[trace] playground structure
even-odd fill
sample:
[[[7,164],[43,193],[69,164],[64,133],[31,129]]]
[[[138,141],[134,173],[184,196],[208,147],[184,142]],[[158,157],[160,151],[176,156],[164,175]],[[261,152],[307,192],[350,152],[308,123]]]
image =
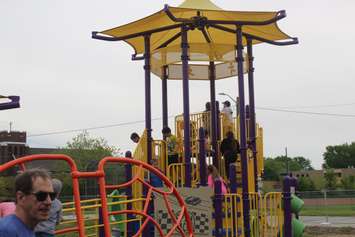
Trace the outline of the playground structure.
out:
[[[225,11],[215,5],[208,0],[187,0],[178,7],[165,6],[163,10],[140,20],[122,26],[91,34],[94,39],[110,41],[125,41],[136,50],[131,60],[144,60],[145,82],[145,129],[131,158],[121,158],[107,157],[101,160],[96,172],[82,172],[77,170],[75,163],[70,157],[51,155],[44,155],[24,157],[0,166],[0,172],[10,167],[28,162],[34,159],[55,159],[64,160],[70,165],[73,182],[73,192],[74,200],[65,211],[75,211],[75,216],[58,229],[57,235],[76,231],[80,237],[89,236],[114,237],[115,226],[119,226],[119,233],[125,236],[169,236],[173,235],[190,236],[203,235],[221,237],[255,237],[259,236],[266,237],[301,237],[304,225],[296,219],[292,219],[292,213],[297,213],[301,207],[301,201],[292,195],[291,188],[297,186],[294,178],[285,176],[283,192],[261,194],[259,184],[263,175],[263,129],[256,122],[255,114],[253,48],[253,44],[266,43],[277,45],[288,45],[297,44],[298,40],[287,35],[280,30],[276,23],[286,16],[285,11],[273,12],[247,12]],[[162,95],[163,127],[168,127],[168,117],[167,84],[169,80],[182,80],[183,94],[183,114],[175,116],[175,132],[179,146],[179,163],[168,164],[167,141],[152,138],[151,114],[151,72],[162,79]],[[231,123],[217,108],[215,84],[218,79],[238,77],[238,94],[239,102],[237,115]],[[207,175],[207,164],[212,164],[218,168],[224,180],[228,180],[229,190],[228,194],[222,194],[221,181],[215,180],[214,189],[208,197],[214,197],[206,213],[200,212],[206,219],[204,223],[207,229],[203,229],[190,219],[192,208],[200,206],[197,198],[206,197]],[[210,97],[211,111],[190,114],[189,95],[189,80],[209,81],[210,85]],[[226,178],[224,161],[218,146],[228,130],[233,131],[240,143],[240,152],[235,163],[229,167],[230,175]],[[100,192],[100,197],[89,200],[81,200],[77,180],[90,177],[97,179]],[[121,184],[105,184],[104,165],[109,162],[111,166],[117,163],[125,165],[126,181]],[[245,103],[244,74],[248,74],[249,104]],[[211,138],[211,149],[205,149],[205,130],[209,131]],[[202,192],[190,198],[178,193],[191,193]],[[176,208],[172,208],[172,201],[168,195],[175,197]],[[167,223],[163,223],[160,213],[166,214]],[[116,191],[111,196],[107,196],[107,189]],[[165,205],[165,212],[157,207],[162,203]],[[94,208],[96,214],[86,211]]]

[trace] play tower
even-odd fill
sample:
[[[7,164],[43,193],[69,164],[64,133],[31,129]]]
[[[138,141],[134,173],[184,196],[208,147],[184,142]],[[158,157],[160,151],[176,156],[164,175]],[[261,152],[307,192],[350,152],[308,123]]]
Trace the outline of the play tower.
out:
[[[305,226],[292,215],[302,208],[302,201],[293,194],[297,184],[296,179],[287,176],[283,179],[283,192],[262,193],[259,186],[263,175],[263,131],[255,117],[253,45],[264,43],[280,46],[298,44],[297,38],[290,37],[279,29],[277,22],[286,17],[285,11],[270,12],[236,11],[223,10],[208,0],[185,0],[178,8],[165,5],[163,9],[151,15],[128,24],[101,31],[92,31],[92,38],[107,41],[124,41],[134,48],[133,60],[144,60],[145,92],[145,128],[133,153],[127,152],[125,157],[106,157],[101,159],[95,171],[79,171],[73,158],[62,155],[34,155],[20,158],[0,165],[0,172],[15,166],[24,164],[36,160],[59,160],[67,163],[72,180],[73,202],[67,203],[64,211],[69,218],[57,229],[56,234],[76,233],[80,237],[88,236],[107,237],[123,236],[127,237],[180,236],[253,237],[301,237]],[[161,78],[162,118],[162,127],[168,127],[168,96],[167,83],[171,80],[178,80],[182,82],[183,113],[175,117],[175,133],[177,140],[178,163],[170,163],[168,158],[167,139],[153,139],[152,134],[151,101],[151,73]],[[220,111],[216,97],[216,84],[220,80],[235,80],[238,97],[237,115],[231,121]],[[190,80],[197,80],[210,85],[210,110],[197,113],[190,113],[190,103],[189,84]],[[240,154],[236,155],[236,162],[227,167],[219,148],[222,140],[230,130],[236,135],[240,144]],[[95,199],[88,199],[80,193],[79,180],[88,178],[96,179],[99,191]],[[123,183],[109,183],[104,167],[115,165],[124,166],[125,175]],[[212,180],[213,190],[207,184],[207,167],[210,163],[214,165],[226,182],[227,192],[223,192],[221,179]],[[18,98],[11,98],[16,102],[9,106],[17,106]],[[245,88],[248,88],[248,98],[245,98]],[[229,176],[225,175],[228,168]]]
[[[264,43],[281,46],[298,44],[297,38],[291,37],[281,31],[276,22],[286,17],[285,11],[269,12],[256,12],[230,11],[224,10],[207,0],[187,0],[178,7],[172,7],[165,5],[163,9],[151,15],[128,24],[97,32],[91,33],[94,39],[109,41],[124,41],[133,47],[135,52],[132,56],[132,60],[144,60],[145,84],[145,131],[143,135],[146,148],[145,161],[149,163],[156,157],[154,145],[154,140],[151,135],[151,73],[160,77],[162,82],[162,95],[163,127],[168,126],[168,117],[167,84],[169,80],[181,80],[183,91],[183,114],[175,118],[175,132],[181,144],[180,155],[181,163],[167,166],[164,156],[159,158],[160,167],[163,171],[175,184],[185,187],[198,187],[204,184],[206,152],[199,144],[202,138],[198,133],[201,126],[210,131],[212,148],[212,162],[222,173],[223,159],[218,151],[218,145],[223,138],[224,132],[223,116],[219,116],[216,104],[215,82],[219,80],[237,77],[237,83],[239,103],[238,115],[233,123],[232,130],[238,136],[241,152],[236,164],[231,167],[231,177],[224,177],[230,180],[231,193],[236,193],[242,196],[243,210],[243,231],[246,237],[251,235],[251,202],[258,202],[252,194],[258,193],[258,180],[262,174],[262,130],[257,124],[255,120],[253,45]],[[190,114],[189,80],[204,80],[209,82],[211,111],[206,116],[202,114]],[[245,93],[246,81],[249,89],[248,107],[246,106]],[[163,145],[158,150],[164,150]],[[245,81],[245,73],[248,77]]]

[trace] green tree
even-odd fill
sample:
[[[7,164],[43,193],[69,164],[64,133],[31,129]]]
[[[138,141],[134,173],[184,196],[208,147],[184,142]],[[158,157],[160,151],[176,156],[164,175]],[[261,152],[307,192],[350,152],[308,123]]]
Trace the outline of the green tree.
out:
[[[337,185],[337,182],[336,175],[333,169],[328,169],[324,174],[325,184],[325,188],[329,189],[327,190],[332,190],[336,189]]]
[[[265,159],[264,168],[264,179],[267,180],[272,180],[276,181],[280,179],[279,178],[280,174],[285,173],[286,173],[287,168],[287,164],[289,167],[289,171],[311,170],[313,170],[310,160],[303,157],[294,157],[278,156],[274,158],[267,158]]]
[[[314,184],[313,180],[308,177],[300,177],[298,180],[298,190],[301,191],[312,191],[316,190],[315,183]]]
[[[74,159],[75,162],[79,171],[97,171],[99,161],[103,158],[109,156],[114,156],[120,150],[113,146],[108,145],[107,141],[103,138],[94,138],[90,136],[88,132],[84,131],[73,138],[71,141],[67,142],[66,146],[55,152],[58,153],[67,155]],[[72,182],[71,176],[69,175],[70,171],[68,165],[62,162],[56,166],[56,171],[53,176],[60,178],[63,182],[63,195],[71,195],[72,186],[71,182]],[[117,164],[112,166],[106,165],[105,168],[106,183],[117,183],[124,178],[123,172],[124,172],[123,168]],[[97,181],[94,179],[82,179],[80,184],[81,188],[81,193],[88,194],[88,193],[93,194],[97,192]],[[87,186],[94,187],[89,193]]]
[[[278,181],[280,176],[280,173],[284,172],[284,167],[283,163],[276,161],[272,158],[266,158],[264,162],[264,178],[265,180],[274,181]]]
[[[341,181],[342,188],[347,190],[351,190],[355,189],[355,176],[346,176],[342,178]]]
[[[107,142],[104,138],[98,137],[100,138],[95,138],[91,137],[87,131],[84,131],[76,136],[69,142],[67,142],[66,146],[62,149],[61,153],[68,155],[74,159],[76,163],[79,170],[87,170],[88,166],[95,161],[99,161],[103,158],[107,156],[112,156],[118,153],[119,149],[113,146],[109,146]]]
[[[0,179],[0,197],[1,199],[14,198],[14,179],[16,178],[12,177],[6,176],[1,176]]]
[[[301,166],[302,170],[308,171],[310,170],[314,170],[314,169],[311,164],[311,161],[310,160],[305,158],[301,156],[296,157],[292,158],[293,162],[294,162]]]
[[[350,143],[352,144],[346,144],[331,146],[327,146],[325,151],[323,155],[325,163],[324,167],[335,168],[342,168],[355,167],[355,142]]]

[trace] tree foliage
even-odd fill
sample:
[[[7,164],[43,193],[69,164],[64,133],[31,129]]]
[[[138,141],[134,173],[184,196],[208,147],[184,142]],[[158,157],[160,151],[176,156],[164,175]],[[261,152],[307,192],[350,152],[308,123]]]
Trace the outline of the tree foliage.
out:
[[[301,191],[312,191],[316,190],[315,184],[313,180],[308,177],[300,177],[298,180],[298,190]]]
[[[67,142],[66,146],[55,152],[58,153],[67,155],[74,159],[79,171],[97,171],[99,161],[103,158],[109,156],[114,156],[120,150],[113,146],[108,145],[107,141],[103,138],[95,138],[90,136],[88,132],[85,131],[74,137],[71,141]],[[70,171],[68,165],[62,162],[56,166],[56,171],[53,176],[59,178],[63,181],[63,195],[71,195],[72,186],[71,182],[72,182],[71,178],[68,174]],[[116,165],[111,166],[107,165],[105,167],[105,175],[107,183],[118,182],[124,178],[123,172],[123,167]],[[80,182],[81,193],[93,195],[97,193],[97,181],[94,179],[82,179]]]
[[[86,170],[91,168],[91,164],[96,163],[106,156],[112,156],[118,153],[118,149],[113,146],[109,146],[107,142],[104,138],[98,137],[100,138],[95,138],[91,137],[87,131],[85,131],[72,138],[71,142],[70,140],[66,145],[61,151],[61,153],[68,155],[74,159],[77,165],[79,170]]]
[[[291,158],[292,157],[281,156],[277,156],[279,157],[271,158],[266,158],[264,164],[264,179],[267,180],[272,180],[276,181],[280,179],[279,178],[280,174],[285,173],[286,173],[287,169],[287,165],[290,171],[313,170],[310,160],[300,156]]]
[[[325,188],[327,188],[329,190],[335,190],[337,187],[337,180],[336,175],[333,169],[328,169],[324,174],[325,184]]]
[[[342,188],[346,190],[354,190],[355,188],[355,176],[346,176],[342,178],[341,181]]]
[[[15,197],[14,196],[14,177],[5,176],[1,176],[0,179],[0,202],[1,200],[2,199],[6,199]]]
[[[342,168],[355,167],[355,142],[350,143],[352,144],[346,144],[331,146],[327,146],[326,149],[325,153],[323,155],[325,163],[325,166],[329,168]]]

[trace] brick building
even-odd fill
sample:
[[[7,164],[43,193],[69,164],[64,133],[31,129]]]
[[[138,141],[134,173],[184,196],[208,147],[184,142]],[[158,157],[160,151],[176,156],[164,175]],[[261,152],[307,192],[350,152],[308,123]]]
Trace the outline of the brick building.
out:
[[[26,143],[26,132],[10,131],[12,132],[4,131],[0,131],[0,164],[2,164],[10,161],[16,158],[21,157],[29,153],[29,148]],[[12,169],[5,172],[4,171],[4,175],[10,175],[14,174],[15,171],[16,173],[16,169]]]
[[[0,131],[0,164],[3,164],[17,158],[32,154],[51,153],[58,149],[46,148],[30,148],[27,144],[27,139],[26,132],[13,131],[7,132],[9,131]],[[29,164],[28,163],[28,167],[49,167],[51,163],[50,161],[36,161]],[[10,169],[0,175],[11,175],[15,174],[19,167],[12,169]]]

